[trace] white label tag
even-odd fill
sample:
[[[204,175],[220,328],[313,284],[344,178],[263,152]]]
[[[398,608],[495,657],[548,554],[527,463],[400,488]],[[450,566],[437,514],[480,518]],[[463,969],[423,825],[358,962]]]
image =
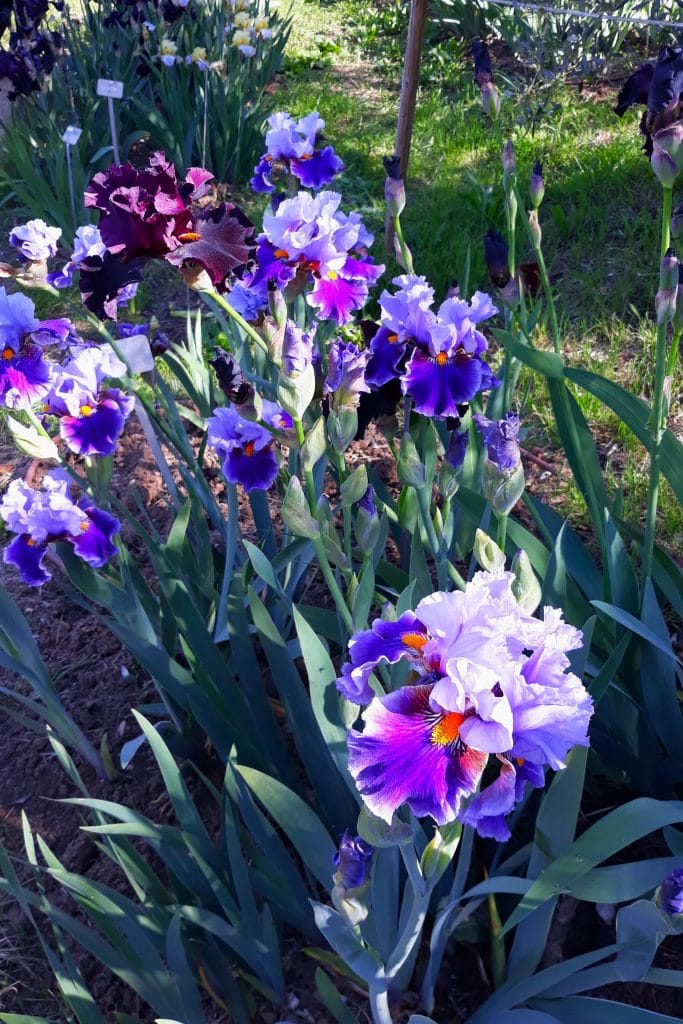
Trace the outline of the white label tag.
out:
[[[116,345],[131,372],[136,373],[148,372],[154,369],[155,363],[150,347],[149,339],[142,333],[117,340]]]
[[[109,97],[118,99],[122,98],[123,94],[124,85],[123,81],[104,79],[98,79],[97,84],[97,95],[105,97]]]
[[[76,126],[70,125],[65,130],[62,136],[62,140],[65,144],[73,146],[78,142],[83,130]]]

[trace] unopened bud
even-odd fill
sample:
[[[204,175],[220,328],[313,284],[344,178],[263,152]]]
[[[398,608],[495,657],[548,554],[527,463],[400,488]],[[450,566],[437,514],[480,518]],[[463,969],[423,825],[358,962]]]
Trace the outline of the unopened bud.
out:
[[[511,569],[515,577],[511,586],[512,592],[521,609],[531,616],[538,607],[542,598],[542,591],[540,583],[533,570],[527,553],[523,550],[519,549],[513,559],[511,565]]]
[[[425,486],[425,471],[414,442],[409,432],[402,434],[400,452],[397,467],[397,474],[401,483],[418,488]]]
[[[679,264],[679,281],[676,299],[676,306],[672,325],[675,334],[683,333],[683,265]]]
[[[297,476],[291,476],[287,489],[281,511],[282,518],[288,528],[295,536],[306,537],[310,539],[317,539],[320,535],[320,530],[317,521],[311,514],[300,481]]]
[[[343,454],[355,438],[358,428],[358,419],[357,408],[346,406],[336,411],[331,410],[327,419],[327,432],[331,444],[337,453]]]
[[[516,158],[513,143],[508,139],[503,146],[502,154],[503,174],[504,183],[506,191],[516,172]]]
[[[261,327],[261,331],[267,343],[269,357],[275,365],[280,366],[282,359],[282,355],[285,327],[278,327],[273,317],[268,315],[264,317]]]
[[[505,555],[492,538],[479,528],[476,531],[473,552],[476,559],[481,568],[487,571],[495,573],[504,569],[505,563]]]
[[[268,280],[268,305],[270,314],[276,326],[281,329],[285,327],[288,318],[287,305],[283,295],[277,284],[276,280],[272,278]]]
[[[534,246],[537,250],[541,247],[542,239],[542,233],[539,221],[537,209],[534,209],[529,212],[529,223]]]
[[[404,252],[399,241],[398,237],[395,233],[393,239],[395,256],[399,264],[403,269],[408,270],[409,268],[406,261],[404,258]],[[412,261],[412,255],[409,248],[404,241],[404,248],[408,259]]]
[[[543,176],[542,163],[536,162],[531,175],[529,190],[532,204],[535,210],[539,208],[543,200],[545,192],[545,186]]]
[[[510,470],[500,468],[487,457],[483,463],[482,478],[482,488],[484,495],[495,511],[502,515],[507,515],[517,503],[524,491],[525,485],[524,472],[521,462],[514,468]]]
[[[652,165],[660,180],[665,187],[672,187],[678,175],[683,168],[683,123],[677,121],[667,127],[656,132],[653,139]],[[668,162],[663,156],[669,157]],[[657,153],[657,161],[654,160]],[[670,179],[671,185],[667,184]]]
[[[373,488],[370,484],[359,502],[354,527],[355,536],[359,549],[365,556],[373,552],[379,536],[380,523],[375,504]]]
[[[399,155],[391,158],[383,157],[383,163],[387,176],[385,182],[385,199],[389,213],[393,216],[400,216],[406,206],[406,197],[405,188],[401,173]]]
[[[676,312],[677,298],[679,283],[679,263],[673,251],[669,250],[663,259],[660,266],[660,276],[659,289],[656,295],[655,302],[657,321],[659,325],[665,324],[672,320]]]
[[[482,100],[482,105],[485,112],[495,121],[500,113],[501,103],[500,96],[493,82],[488,82],[483,85],[481,92]]]
[[[499,291],[499,295],[504,305],[508,308],[514,310],[518,308],[520,303],[520,286],[518,277],[510,277],[508,283]]]

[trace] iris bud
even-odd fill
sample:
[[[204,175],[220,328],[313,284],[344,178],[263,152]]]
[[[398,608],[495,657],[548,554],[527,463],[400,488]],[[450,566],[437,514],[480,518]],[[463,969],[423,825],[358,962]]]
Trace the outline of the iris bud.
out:
[[[656,902],[660,910],[670,916],[683,915],[683,868],[678,868],[666,877],[657,894]]]
[[[511,588],[517,602],[527,614],[532,615],[540,604],[542,597],[541,586],[533,570],[527,553],[519,548],[510,565],[515,578],[512,583]]]
[[[268,279],[268,305],[270,314],[277,327],[281,329],[285,327],[288,317],[287,305],[283,295],[277,284],[276,279]]]
[[[327,419],[327,429],[329,440],[336,452],[343,454],[354,439],[358,428],[358,417],[356,408],[345,406],[336,411],[331,410]]]
[[[542,233],[538,217],[537,209],[534,209],[529,212],[529,223],[534,246],[537,249],[541,247],[542,239]]]
[[[500,113],[501,103],[500,96],[493,82],[488,82],[483,85],[481,92],[482,100],[482,105],[485,112],[495,121]]]
[[[395,233],[393,241],[395,257],[400,266],[405,270],[409,270],[397,235]],[[404,245],[408,259],[412,260],[412,255],[410,250],[404,241]]]
[[[295,536],[305,537],[309,539],[317,539],[320,535],[320,530],[317,522],[311,514],[300,481],[297,476],[292,476],[287,487],[281,511],[282,518],[289,529]]]
[[[391,158],[383,157],[383,163],[387,176],[385,182],[385,199],[389,213],[393,216],[400,216],[406,206],[406,195],[400,167],[400,157],[396,155]]]
[[[365,555],[369,555],[373,552],[379,536],[380,522],[374,502],[374,492],[371,484],[359,501],[354,527],[355,537],[360,551]]]
[[[358,925],[367,917],[368,909],[364,899],[367,892],[374,850],[372,846],[359,836],[352,837],[347,830],[342,838],[337,852],[334,856],[334,864],[338,867],[333,877],[334,885],[331,896],[333,904],[352,926]]]
[[[524,491],[525,485],[524,472],[521,462],[512,470],[501,469],[487,457],[484,462],[482,473],[482,489],[485,496],[496,512],[502,515],[507,515],[517,503]]]
[[[651,159],[652,166],[662,185],[666,188],[672,188],[683,166],[683,123],[676,121],[671,125],[656,132],[653,138],[653,151]]]
[[[679,281],[679,264],[675,255],[671,249],[662,260],[660,268],[660,278],[659,289],[656,295],[655,302],[657,321],[659,325],[665,324],[671,321],[676,313],[677,297]]]
[[[541,162],[536,162],[530,180],[530,195],[532,204],[534,209],[538,209],[543,201],[545,190],[542,167]]]
[[[479,565],[486,571],[495,573],[504,568],[505,564],[505,555],[492,538],[487,535],[482,529],[478,528],[475,535],[475,540],[473,548],[474,555]]]
[[[425,471],[414,442],[409,432],[402,434],[399,458],[397,466],[397,474],[399,479],[403,484],[418,488],[425,486]]]
[[[503,174],[504,184],[507,190],[508,186],[516,172],[516,158],[513,143],[508,139],[504,145],[502,153]]]

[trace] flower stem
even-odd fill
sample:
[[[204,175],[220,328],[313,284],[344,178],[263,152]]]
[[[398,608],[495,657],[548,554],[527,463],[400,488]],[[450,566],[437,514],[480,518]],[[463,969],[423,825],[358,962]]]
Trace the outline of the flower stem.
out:
[[[337,609],[350,635],[355,631],[354,621],[343,594],[338,584],[324,548],[323,539],[319,536],[311,539],[321,571],[335,603]]]
[[[501,514],[497,514],[497,544],[501,551],[505,554],[505,548],[507,532],[508,516]]]
[[[436,563],[438,581],[440,590],[446,590],[447,586],[446,561],[442,545],[437,537],[430,513],[429,502],[425,488],[417,487],[416,491],[420,513],[427,536],[432,555]]]
[[[408,248],[404,238],[400,221],[400,217],[396,215],[393,220],[395,233],[398,241],[405,268],[408,273],[413,273],[413,267],[412,256]]]
[[[393,1024],[393,1020],[389,1008],[388,993],[385,981],[370,983],[369,994],[369,1000],[372,1012],[374,1024]]]
[[[553,344],[555,352],[560,353],[560,335],[556,309],[553,294],[541,245],[537,243],[527,217],[521,217],[525,225],[538,265],[547,305]],[[523,202],[518,185],[515,185],[515,192],[518,202],[523,210]]]
[[[661,465],[661,443],[665,431],[668,412],[668,404],[666,389],[667,358],[666,354],[667,322],[657,325],[655,370],[652,411],[650,423],[651,453],[645,532],[642,561],[642,575],[643,583],[651,576],[652,568],[658,506]],[[660,257],[660,265],[670,247],[670,223],[672,208],[672,188],[663,188]]]
[[[352,543],[351,539],[352,535],[351,508],[342,502],[344,552],[349,563],[349,567],[353,569],[352,547]],[[336,460],[339,477],[340,490],[347,476],[347,469],[344,455],[341,453],[336,453]]]
[[[258,333],[230,304],[225,298],[216,292],[207,292],[199,294],[205,294],[215,302],[267,355],[268,349],[266,342]]]

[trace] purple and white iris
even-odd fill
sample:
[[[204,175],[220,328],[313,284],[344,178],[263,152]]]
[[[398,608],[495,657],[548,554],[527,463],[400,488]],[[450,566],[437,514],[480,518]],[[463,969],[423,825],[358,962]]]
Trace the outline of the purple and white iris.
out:
[[[542,620],[531,617],[518,606],[512,591],[513,574],[478,573],[463,592],[433,594],[393,622],[375,620],[371,629],[354,635],[349,644],[350,662],[344,665],[336,686],[348,700],[366,706],[363,733],[352,729],[348,738],[350,771],[369,810],[389,822],[400,805],[407,804],[417,816],[430,815],[440,826],[456,819],[475,827],[481,835],[504,841],[510,836],[506,818],[521,797],[525,782],[542,787],[545,766],[561,770],[570,748],[588,744],[587,732],[592,710],[591,699],[578,677],[570,672],[567,652],[581,646],[581,632],[563,622],[561,611],[547,607]],[[417,682],[383,696],[369,681],[380,663],[393,664],[406,659],[417,674]]]
[[[303,288],[312,279],[314,286],[306,301],[319,311],[319,317],[344,324],[350,321],[352,312],[362,308],[367,298],[369,286],[375,283],[383,271],[383,266],[374,264],[367,254],[367,247],[372,244],[373,237],[365,228],[357,211],[347,215],[340,211],[341,195],[331,191],[324,191],[313,196],[305,191],[283,201],[275,209],[266,211],[263,220],[264,233],[258,238],[257,255],[258,266],[249,284],[253,287],[265,288],[267,282],[274,278],[282,289],[298,276]]]
[[[42,326],[34,314],[34,304],[29,298],[19,293],[9,294],[0,287],[0,404],[11,409],[26,409],[45,396],[50,389],[53,370],[44,357],[42,348],[34,336]]]
[[[268,489],[278,475],[278,460],[274,450],[272,434],[259,424],[241,417],[233,406],[215,408],[213,416],[207,420],[208,441],[216,450],[222,461],[223,474],[229,482],[241,484],[247,492],[256,489]],[[286,420],[292,420],[276,407],[281,430],[286,428]],[[271,423],[275,414],[270,407],[267,415]]]
[[[330,183],[336,175],[344,171],[344,164],[330,145],[320,149],[315,144],[326,123],[314,112],[296,121],[287,112],[278,112],[268,118],[268,129],[266,133],[266,151],[255,168],[250,184],[254,192],[268,194],[275,192],[275,182],[283,176],[289,174],[295,177],[304,188],[318,189]]]
[[[22,480],[15,480],[11,482],[0,504],[0,514],[8,530],[17,535],[4,550],[4,561],[17,569],[23,581],[31,586],[41,586],[52,577],[44,564],[49,544],[55,541],[66,541],[72,544],[76,554],[93,567],[100,568],[118,552],[112,538],[120,531],[120,523],[107,512],[95,506],[86,495],[75,503],[70,494],[70,481],[62,470],[54,470],[44,478],[41,490],[33,489]]]
[[[448,298],[437,311],[433,310],[434,291],[423,276],[407,274],[393,280],[399,290],[395,293],[383,292],[380,298],[381,324],[371,343],[367,379],[373,388],[379,388],[395,377],[399,377],[403,394],[411,396],[416,411],[430,417],[458,416],[458,406],[468,402],[479,392],[498,386],[499,382],[483,357],[489,344],[477,325],[498,313],[489,295],[476,291],[470,303],[456,297]]]
[[[98,227],[94,225],[85,225],[78,228],[75,234],[73,250],[69,260],[60,271],[50,274],[47,279],[53,286],[59,289],[71,286],[74,274],[85,260],[94,257],[102,257],[106,251],[106,247],[103,241]]]
[[[62,233],[61,228],[51,227],[41,219],[34,219],[12,229],[9,236],[9,243],[17,249],[23,261],[30,263],[45,263],[57,253],[57,243]]]

